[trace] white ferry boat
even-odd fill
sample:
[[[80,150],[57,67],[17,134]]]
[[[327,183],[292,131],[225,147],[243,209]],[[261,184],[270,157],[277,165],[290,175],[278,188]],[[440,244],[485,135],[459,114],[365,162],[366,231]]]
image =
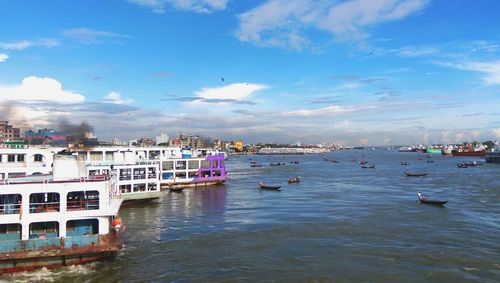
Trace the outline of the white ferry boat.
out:
[[[71,153],[80,156],[85,160],[89,175],[98,175],[107,174],[112,171],[118,175],[118,185],[125,201],[158,198],[160,194],[160,189],[168,189],[192,186],[203,186],[224,183],[228,177],[225,167],[225,153],[206,149],[193,150],[189,149],[158,147],[95,147],[87,149],[72,150]]]
[[[119,190],[116,184],[116,176],[112,175],[102,176],[98,178],[87,178],[83,162],[77,162],[77,157],[69,155],[55,155],[54,160],[54,169],[53,176],[37,176],[11,179],[0,181],[0,273],[24,271],[43,267],[50,268],[61,266],[86,263],[110,256],[121,249],[124,228],[116,217],[122,202]]]

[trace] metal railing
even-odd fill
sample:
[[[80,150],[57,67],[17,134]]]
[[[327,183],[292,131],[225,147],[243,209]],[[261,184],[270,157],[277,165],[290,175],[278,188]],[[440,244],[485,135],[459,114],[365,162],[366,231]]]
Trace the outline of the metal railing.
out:
[[[47,202],[45,203],[30,203],[29,210],[30,213],[37,213],[52,212],[56,212],[60,211],[60,202]]]
[[[98,210],[99,208],[99,199],[94,199],[96,200],[85,200],[71,201],[67,201],[67,211],[89,210]]]
[[[1,204],[0,207],[0,214],[19,214],[20,212],[21,205],[20,203],[18,204]]]

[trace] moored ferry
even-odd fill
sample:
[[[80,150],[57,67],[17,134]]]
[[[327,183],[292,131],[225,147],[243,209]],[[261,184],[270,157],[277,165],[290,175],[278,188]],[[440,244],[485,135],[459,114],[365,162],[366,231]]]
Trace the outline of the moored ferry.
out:
[[[114,255],[122,246],[124,227],[117,217],[122,201],[116,182],[116,176],[112,175],[98,177],[87,177],[83,163],[77,161],[77,157],[69,155],[65,156],[58,155],[54,156],[54,170],[52,176],[37,176],[4,180],[0,182],[0,273],[24,271],[44,267],[49,268],[90,262]]]
[[[492,151],[487,152],[485,158],[487,163],[500,163],[500,147],[497,143],[495,147],[490,150]]]
[[[476,145],[478,146],[473,147],[470,145],[464,146],[460,146],[455,149],[452,150],[451,153],[454,156],[477,156],[481,157],[486,155],[486,147],[481,144]]]
[[[118,184],[124,201],[158,198],[160,194],[160,189],[164,189],[195,186],[203,186],[224,183],[227,179],[227,174],[225,166],[225,153],[204,149],[197,149],[193,150],[184,148],[146,147],[97,147],[84,150],[72,151],[72,154],[76,154],[86,160],[87,169],[90,175],[98,175],[116,172],[118,179]]]

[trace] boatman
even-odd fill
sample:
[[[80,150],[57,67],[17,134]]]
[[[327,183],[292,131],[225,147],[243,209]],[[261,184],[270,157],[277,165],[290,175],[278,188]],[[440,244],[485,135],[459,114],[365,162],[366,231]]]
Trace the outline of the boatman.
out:
[[[417,195],[419,200],[422,200],[423,198],[423,196],[421,192],[418,192]]]

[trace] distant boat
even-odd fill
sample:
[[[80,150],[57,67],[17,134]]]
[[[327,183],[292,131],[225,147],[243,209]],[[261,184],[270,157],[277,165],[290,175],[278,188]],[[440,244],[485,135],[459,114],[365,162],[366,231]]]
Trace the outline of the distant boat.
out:
[[[281,186],[273,186],[264,184],[261,180],[259,183],[259,185],[260,189],[269,190],[280,190]]]
[[[441,148],[434,148],[436,147],[432,148],[430,147],[426,149],[426,153],[431,154],[441,154],[442,152]]]
[[[288,183],[292,184],[293,183],[299,183],[300,181],[300,176],[295,176],[297,177],[293,177],[288,179]]]
[[[262,167],[262,165],[260,164],[251,164],[251,167]]]
[[[366,169],[369,168],[375,168],[375,164],[367,164],[360,167]]]
[[[269,165],[271,166],[280,166],[285,165],[284,161],[283,163],[279,162],[274,162]]]
[[[434,163],[434,161],[432,160],[428,160],[425,162],[430,163]]]
[[[402,167],[403,166],[407,166],[411,164],[409,163],[405,161],[406,162],[401,162]]]
[[[183,192],[183,188],[179,187],[174,187],[176,188],[170,188],[169,191],[172,192],[179,193]]]
[[[418,199],[421,203],[426,204],[442,206],[448,202],[449,201],[445,201],[435,200],[425,199],[421,193],[422,192],[418,192],[417,195]]]
[[[468,168],[469,166],[464,162],[459,162],[461,163],[457,163],[457,167],[460,168]]]
[[[292,161],[289,163],[294,164],[299,164],[299,161]]]
[[[429,174],[427,173],[422,172],[420,173],[415,173],[405,172],[405,175],[411,177],[423,177],[427,175]]]
[[[358,162],[358,164],[363,165],[367,164],[368,162],[364,160],[362,160]]]

